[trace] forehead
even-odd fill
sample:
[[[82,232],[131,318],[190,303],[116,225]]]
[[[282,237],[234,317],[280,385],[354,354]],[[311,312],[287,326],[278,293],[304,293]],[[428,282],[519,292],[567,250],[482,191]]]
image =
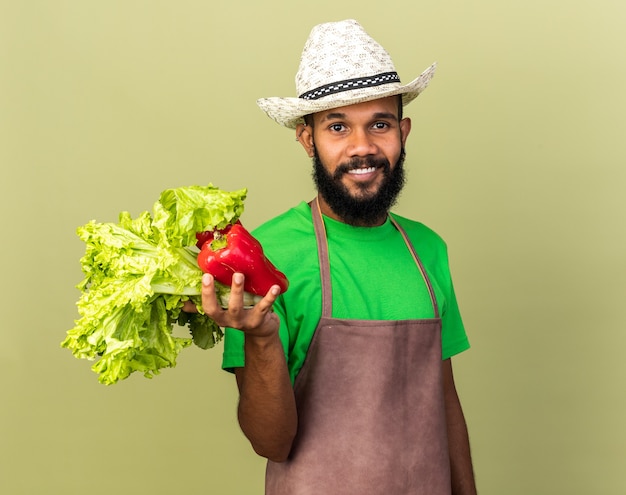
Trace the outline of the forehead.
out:
[[[346,118],[372,118],[384,116],[398,118],[398,97],[392,96],[384,98],[373,100],[327,110],[313,114],[315,122],[322,122],[326,120]]]

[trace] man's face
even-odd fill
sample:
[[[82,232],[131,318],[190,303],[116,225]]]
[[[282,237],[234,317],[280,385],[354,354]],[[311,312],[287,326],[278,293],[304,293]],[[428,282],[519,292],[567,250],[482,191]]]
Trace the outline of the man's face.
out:
[[[325,111],[313,115],[314,123],[310,138],[310,149],[303,143],[314,160],[314,178],[320,194],[324,213],[353,225],[375,225],[383,222],[389,209],[394,203],[404,183],[403,163],[404,153],[404,143],[410,129],[410,119],[398,120],[398,97],[391,97]]]
[[[313,177],[319,194],[325,206],[329,207],[337,218],[348,224],[358,226],[372,226],[380,224],[396,201],[405,181],[403,164],[404,158],[403,152],[393,168],[386,159],[369,159],[340,166],[332,176],[327,170],[316,151],[314,158]],[[352,170],[354,166],[369,169],[375,168],[380,170],[383,176],[381,183],[375,192],[353,195],[341,181],[342,176]]]

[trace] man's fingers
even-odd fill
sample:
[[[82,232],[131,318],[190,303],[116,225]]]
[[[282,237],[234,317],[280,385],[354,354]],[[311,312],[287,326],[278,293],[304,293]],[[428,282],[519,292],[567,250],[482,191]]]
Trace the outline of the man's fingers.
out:
[[[271,309],[276,299],[280,293],[280,287],[277,285],[273,285],[268,292],[259,303],[258,302],[254,309],[258,309],[260,312],[265,313]]]
[[[205,272],[202,277],[202,307],[205,314],[215,320],[223,311],[216,294],[213,276]]]
[[[227,308],[223,308],[216,297],[214,279],[210,274],[204,274],[202,280],[202,304],[204,313],[222,327],[230,327],[255,334],[263,334],[276,330],[278,320],[271,313],[271,309],[280,292],[280,287],[276,285],[272,286],[268,292],[254,307],[246,309],[244,305],[244,275],[236,272],[233,276]]]
[[[232,279],[230,297],[228,307],[228,312],[231,314],[237,314],[243,309],[244,305],[243,299],[244,287],[244,275],[240,273],[234,273]]]
[[[217,298],[215,290],[214,277],[209,274],[204,274],[202,280],[202,301],[204,313],[215,321],[220,327],[231,327],[240,329],[244,329],[245,318],[246,314],[244,310],[243,295],[244,276],[240,273],[235,273],[233,277],[229,297],[228,306],[225,310]]]
[[[188,300],[183,303],[183,306],[182,311],[189,313],[197,313],[198,311],[196,306],[192,301]]]

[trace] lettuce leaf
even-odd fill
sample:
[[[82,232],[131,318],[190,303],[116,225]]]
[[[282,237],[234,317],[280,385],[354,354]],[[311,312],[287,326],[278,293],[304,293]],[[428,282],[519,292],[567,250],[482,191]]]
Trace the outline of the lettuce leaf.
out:
[[[210,184],[206,186],[192,186],[166,190],[153,206],[152,213],[145,211],[135,218],[125,211],[120,213],[118,223],[98,223],[93,220],[77,229],[78,236],[85,244],[85,253],[80,261],[84,279],[76,286],[81,292],[77,305],[80,317],[61,343],[61,347],[69,349],[75,357],[96,361],[91,369],[98,374],[100,383],[110,385],[126,378],[138,370],[150,379],[163,368],[174,367],[180,351],[193,343],[204,349],[212,348],[224,335],[216,323],[202,313],[200,295],[202,273],[197,264],[196,232],[223,228],[227,224],[236,222],[242,213],[246,190],[224,192]],[[188,327],[190,338],[173,336],[174,324]],[[181,311],[186,300],[193,301],[200,313],[188,314]],[[228,298],[229,288],[217,284],[218,297],[224,301]]]
[[[195,233],[209,230],[222,229],[228,225],[235,223],[243,212],[243,202],[248,192],[244,189],[226,194],[217,188],[210,185],[206,187],[196,186],[166,190],[161,193],[160,199],[155,208],[155,224],[168,234],[168,241],[177,246],[188,246],[196,243]]]

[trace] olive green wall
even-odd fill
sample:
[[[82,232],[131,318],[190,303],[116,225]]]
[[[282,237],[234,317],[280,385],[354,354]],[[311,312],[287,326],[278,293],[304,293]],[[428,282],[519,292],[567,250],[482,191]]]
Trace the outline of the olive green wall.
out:
[[[300,52],[313,24],[354,16],[390,51],[405,83],[436,59],[440,67],[431,87],[406,110],[414,125],[408,148],[409,183],[396,210],[436,228],[448,241],[458,294],[473,348],[454,360],[457,380],[469,424],[480,491],[484,495],[592,494],[623,495],[626,454],[625,319],[626,274],[625,185],[626,4],[620,0],[388,1],[381,5],[354,0],[305,3],[126,0],[2,1],[0,5],[0,110],[2,333],[0,352],[0,493],[12,494],[262,494],[263,462],[254,455],[235,423],[235,380],[219,369],[220,350],[185,349],[176,367],[149,381],[138,375],[109,388],[99,385],[87,362],[78,361],[58,345],[75,318],[83,246],[75,235],[76,227],[90,220],[115,221],[120,210],[136,213],[150,208],[163,188],[212,182],[223,189],[249,188],[244,223],[252,227],[313,194],[308,160],[289,132],[273,123],[254,104],[260,96],[291,96]]]

